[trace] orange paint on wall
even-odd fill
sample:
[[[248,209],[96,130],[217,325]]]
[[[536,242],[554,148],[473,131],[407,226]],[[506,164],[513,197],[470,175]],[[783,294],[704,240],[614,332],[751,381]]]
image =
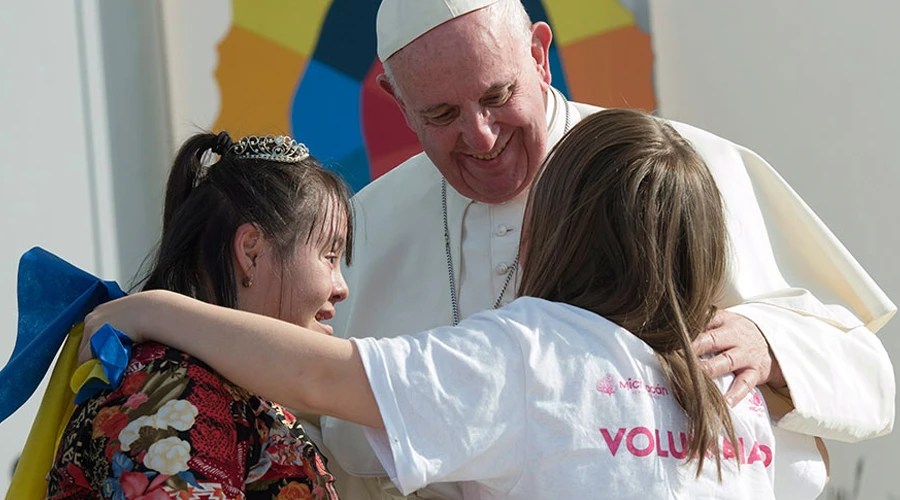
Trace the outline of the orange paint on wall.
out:
[[[290,134],[290,104],[307,62],[306,58],[238,26],[233,26],[219,46],[219,64],[215,74],[220,86],[222,108],[213,130],[227,130],[234,137],[250,134]]]
[[[647,111],[654,111],[657,105],[653,87],[653,56],[650,36],[633,26],[617,29],[560,47],[560,54],[566,73],[566,79],[570,95],[573,100],[605,107],[625,107]]]

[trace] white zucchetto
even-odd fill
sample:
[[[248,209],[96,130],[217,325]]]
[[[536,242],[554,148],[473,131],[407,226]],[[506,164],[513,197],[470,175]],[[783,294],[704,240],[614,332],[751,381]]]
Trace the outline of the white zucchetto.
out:
[[[377,51],[379,59],[384,62],[392,55],[416,39],[432,29],[446,22],[468,13],[485,7],[497,2],[499,0],[383,0],[379,8],[376,21]]]

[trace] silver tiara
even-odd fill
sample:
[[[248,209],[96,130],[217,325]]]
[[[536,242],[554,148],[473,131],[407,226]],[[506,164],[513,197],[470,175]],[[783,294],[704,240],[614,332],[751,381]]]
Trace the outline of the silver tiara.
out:
[[[269,135],[264,137],[254,136],[245,136],[232,146],[231,150],[236,157],[245,158],[260,159],[285,163],[296,163],[304,160],[309,157],[309,150],[305,145],[288,136],[279,136]]]

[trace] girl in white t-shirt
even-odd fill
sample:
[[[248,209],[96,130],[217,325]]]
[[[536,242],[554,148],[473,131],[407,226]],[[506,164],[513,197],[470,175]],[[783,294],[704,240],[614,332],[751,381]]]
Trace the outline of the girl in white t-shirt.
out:
[[[466,498],[774,498],[774,462],[779,453],[764,400],[756,389],[730,409],[722,395],[730,380],[711,380],[703,371],[690,343],[710,322],[728,263],[724,209],[719,191],[704,162],[667,122],[635,111],[605,110],[585,118],[551,151],[542,173],[531,192],[523,230],[521,298],[503,309],[476,314],[457,325],[389,339],[339,339],[318,335],[276,320],[218,308],[166,292],[143,292],[100,307],[87,318],[85,331],[92,332],[108,321],[137,341],[154,340],[193,353],[235,382],[290,407],[333,416],[368,426],[367,436],[394,483],[405,495],[432,482],[460,482]],[[782,492],[791,498],[816,497],[819,486]]]

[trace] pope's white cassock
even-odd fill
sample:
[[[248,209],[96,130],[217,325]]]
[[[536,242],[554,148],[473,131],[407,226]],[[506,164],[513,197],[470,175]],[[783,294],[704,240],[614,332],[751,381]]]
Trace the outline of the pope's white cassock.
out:
[[[725,199],[732,258],[725,295],[720,305],[755,321],[767,338],[787,380],[790,400],[769,392],[770,407],[778,407],[777,398],[793,403],[776,416],[778,429],[842,441],[856,441],[888,433],[893,426],[895,385],[892,365],[875,332],[884,325],[897,309],[818,217],[762,158],[745,148],[689,125],[672,123],[691,142],[709,166]],[[340,337],[390,337],[452,323],[450,284],[445,246],[440,173],[424,154],[418,154],[356,194],[355,263],[344,271],[351,297],[338,306],[333,328]],[[446,215],[461,319],[494,306],[517,252],[526,194],[503,204],[492,205],[469,200],[447,185]],[[323,418],[324,444],[344,469],[355,475],[376,476],[385,474],[358,426],[331,418]],[[555,90],[548,93],[549,145],[555,144],[570,126],[600,108],[566,101]],[[503,294],[502,303],[509,303],[515,295],[514,281]],[[818,298],[841,305],[825,305]]]

